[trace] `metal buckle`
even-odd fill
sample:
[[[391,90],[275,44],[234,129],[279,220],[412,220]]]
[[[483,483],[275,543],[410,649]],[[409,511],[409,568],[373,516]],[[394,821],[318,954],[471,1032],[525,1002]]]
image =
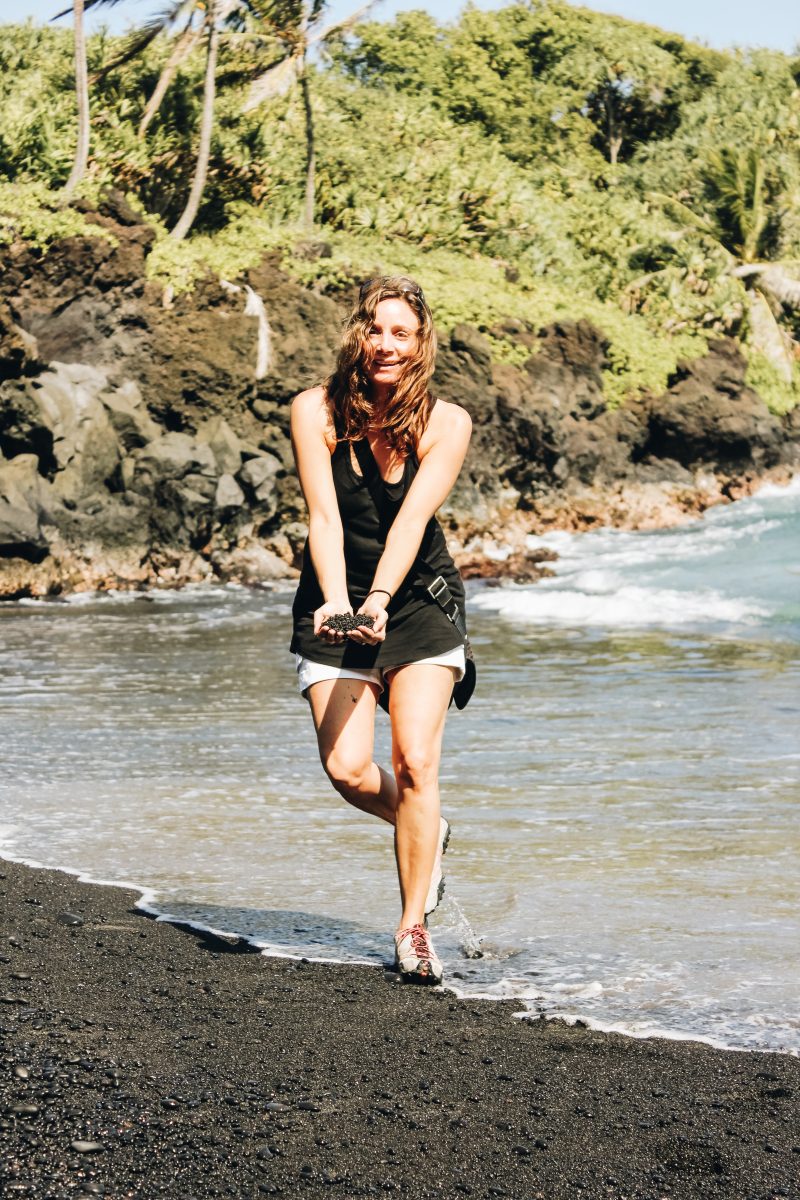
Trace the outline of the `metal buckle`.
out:
[[[429,593],[436,602],[441,604],[442,602],[440,598],[446,594],[449,596],[449,588],[443,577],[439,575],[429,584],[427,589]]]

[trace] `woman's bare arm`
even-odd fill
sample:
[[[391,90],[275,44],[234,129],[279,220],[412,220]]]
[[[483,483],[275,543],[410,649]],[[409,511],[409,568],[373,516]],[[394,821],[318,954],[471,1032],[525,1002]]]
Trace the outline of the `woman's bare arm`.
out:
[[[347,589],[342,526],[331,468],[330,421],[323,388],[317,387],[299,394],[291,403],[290,424],[293,451],[299,478],[309,512],[309,550],[325,603],[324,608],[330,608],[328,615],[352,611]],[[318,632],[316,618],[314,631]]]
[[[460,406],[439,401],[434,408],[430,423],[420,444],[420,467],[388,533],[384,551],[377,566],[372,586],[394,594],[411,568],[418,553],[428,523],[450,493],[457,479],[468,449],[472,425],[469,414]]]

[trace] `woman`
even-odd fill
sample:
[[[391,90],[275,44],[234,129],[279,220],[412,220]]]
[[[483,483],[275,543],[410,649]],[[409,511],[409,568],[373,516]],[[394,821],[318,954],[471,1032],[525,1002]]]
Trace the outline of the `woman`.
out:
[[[402,910],[395,941],[397,970],[410,982],[441,983],[442,967],[427,930],[426,916],[436,907],[443,890],[441,863],[450,827],[440,815],[438,771],[445,718],[455,684],[464,676],[463,586],[434,516],[456,481],[468,447],[472,421],[461,406],[432,398],[428,386],[434,368],[436,341],[431,312],[418,285],[404,276],[367,280],[345,328],[335,373],[322,385],[299,394],[291,405],[291,426],[296,465],[309,512],[309,531],[294,609],[294,650],[301,690],[310,703],[323,765],[336,790],[351,804],[394,825]],[[372,761],[376,703],[387,704],[392,728],[392,774]],[[434,577],[440,599],[443,579],[454,599],[449,616],[427,589]],[[365,619],[345,631],[334,617],[355,613]]]

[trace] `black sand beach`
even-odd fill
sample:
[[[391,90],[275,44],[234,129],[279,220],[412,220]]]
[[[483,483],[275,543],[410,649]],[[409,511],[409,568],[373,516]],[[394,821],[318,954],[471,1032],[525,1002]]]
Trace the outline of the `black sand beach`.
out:
[[[515,1004],[457,1000],[446,992],[404,988],[386,971],[268,959],[242,945],[157,922],[134,910],[135,892],[80,883],[65,874],[0,861],[0,1026],[3,1070],[0,1074],[0,1194],[50,1200],[89,1194],[121,1199],[287,1196],[465,1196],[547,1200],[576,1196],[674,1200],[715,1196],[757,1200],[800,1196],[800,1061],[789,1056],[718,1051],[699,1044],[630,1039],[547,1022],[513,1020]]]

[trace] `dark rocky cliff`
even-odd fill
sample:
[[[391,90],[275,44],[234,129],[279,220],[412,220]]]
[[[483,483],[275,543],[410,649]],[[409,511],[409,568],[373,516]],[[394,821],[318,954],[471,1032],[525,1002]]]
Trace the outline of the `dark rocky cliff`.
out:
[[[204,579],[264,580],[292,573],[304,535],[304,508],[292,467],[288,435],[288,404],[294,393],[324,378],[332,364],[345,307],[341,301],[300,288],[272,258],[231,285],[210,280],[173,301],[145,278],[145,260],[154,232],[118,199],[93,218],[115,236],[64,239],[44,255],[20,243],[5,249],[0,287],[0,596],[49,594],[90,587],[126,587]],[[473,444],[464,470],[443,514],[460,560],[469,573],[486,570],[481,545],[486,538],[521,545],[523,534],[551,527],[586,528],[603,522],[641,528],[668,524],[719,501],[747,493],[763,477],[784,478],[797,468],[800,420],[775,418],[744,380],[745,364],[734,342],[713,342],[707,358],[682,366],[667,392],[609,412],[601,389],[606,346],[597,330],[581,321],[535,330],[518,324],[503,330],[532,351],[523,368],[492,362],[489,340],[469,327],[457,327],[444,340],[436,376],[437,394],[464,403],[474,418]],[[263,299],[271,328],[272,359],[266,377],[255,380],[259,321],[244,311],[249,289]],[[522,549],[512,560],[516,570],[526,571]]]

